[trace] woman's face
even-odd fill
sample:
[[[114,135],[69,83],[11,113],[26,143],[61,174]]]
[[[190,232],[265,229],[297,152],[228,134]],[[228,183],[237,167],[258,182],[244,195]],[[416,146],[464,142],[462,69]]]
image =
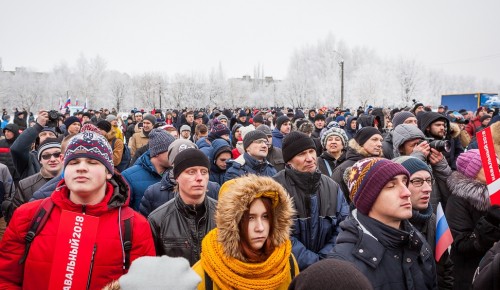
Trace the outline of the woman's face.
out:
[[[248,243],[253,250],[260,250],[264,245],[269,235],[270,227],[270,223],[267,211],[265,206],[261,198],[257,198],[250,205],[249,212],[248,235]]]
[[[238,129],[235,131],[235,135],[234,135],[236,140],[241,137],[241,133],[240,129]]]
[[[343,146],[341,137],[337,136],[331,136],[327,138],[326,148],[328,153],[333,154],[337,153],[342,151],[344,147]]]
[[[380,134],[375,134],[369,139],[364,143],[362,147],[372,156],[380,156],[382,152],[382,144],[383,138]]]

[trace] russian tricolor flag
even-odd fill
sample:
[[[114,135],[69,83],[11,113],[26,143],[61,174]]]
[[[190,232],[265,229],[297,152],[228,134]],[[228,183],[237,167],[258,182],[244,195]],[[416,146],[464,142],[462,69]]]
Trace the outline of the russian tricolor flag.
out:
[[[435,258],[438,263],[441,257],[448,248],[453,242],[453,238],[441,205],[439,202],[437,210],[436,223],[436,241]]]
[[[68,97],[68,98],[65,104],[64,103],[64,108],[66,108],[70,106],[71,104],[71,97]]]

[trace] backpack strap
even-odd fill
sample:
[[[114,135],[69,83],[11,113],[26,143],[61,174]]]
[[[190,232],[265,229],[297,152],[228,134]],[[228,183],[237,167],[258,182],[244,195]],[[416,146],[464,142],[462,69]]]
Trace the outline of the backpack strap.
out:
[[[207,273],[205,270],[204,274],[205,280],[205,289],[208,290],[213,290],[213,282],[211,278]]]
[[[293,256],[293,254],[290,254],[289,258],[290,268],[291,279],[293,280],[295,276],[295,262]]]
[[[323,159],[324,162],[327,168],[329,175],[330,178],[332,175],[332,171],[331,167],[329,163],[326,159]]]
[[[19,262],[19,264],[23,264],[25,261],[29,252],[32,243],[34,239],[39,233],[43,228],[47,221],[53,208],[54,208],[54,204],[51,198],[45,198],[42,202],[36,212],[32,220],[28,231],[25,237],[26,244],[24,253]]]
[[[121,236],[123,252],[124,255],[123,260],[123,269],[127,271],[130,267],[131,262],[130,259],[130,254],[132,247],[132,240],[133,218],[134,214],[133,210],[129,207],[120,208],[121,213],[120,214],[120,218]]]

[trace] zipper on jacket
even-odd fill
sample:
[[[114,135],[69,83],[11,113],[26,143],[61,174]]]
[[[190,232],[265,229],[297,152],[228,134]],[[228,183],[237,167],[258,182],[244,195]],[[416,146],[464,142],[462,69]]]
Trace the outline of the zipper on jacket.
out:
[[[86,206],[84,203],[82,206],[82,212],[85,216],[86,212]]]
[[[92,253],[90,267],[88,277],[87,286],[86,288],[87,290],[90,289],[91,280],[92,276],[93,267],[95,255],[97,248],[97,244],[94,244],[93,252]]]

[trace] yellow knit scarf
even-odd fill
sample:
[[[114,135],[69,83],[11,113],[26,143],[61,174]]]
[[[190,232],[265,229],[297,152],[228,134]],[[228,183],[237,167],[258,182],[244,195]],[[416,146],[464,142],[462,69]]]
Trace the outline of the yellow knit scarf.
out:
[[[259,263],[246,263],[235,258],[226,256],[224,253],[222,245],[217,241],[218,230],[217,228],[210,231],[205,237],[202,242],[201,262],[204,270],[221,289],[276,289],[290,276],[290,268],[289,257],[291,253],[292,246],[289,240],[275,248],[273,252],[265,262]]]

